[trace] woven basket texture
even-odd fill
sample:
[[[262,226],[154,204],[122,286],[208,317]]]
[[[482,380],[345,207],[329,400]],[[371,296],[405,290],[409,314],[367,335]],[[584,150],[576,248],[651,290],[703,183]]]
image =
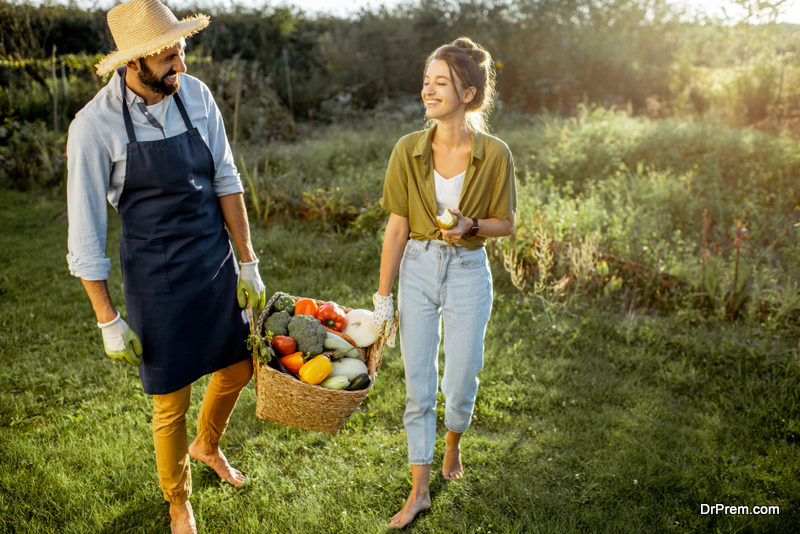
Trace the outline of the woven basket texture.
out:
[[[372,345],[364,349],[367,367],[371,382],[367,388],[355,391],[335,390],[316,385],[307,384],[294,377],[262,364],[254,357],[254,379],[257,399],[256,404],[256,416],[283,425],[330,434],[334,435],[366,397],[374,384],[376,374],[381,362],[384,340],[381,338]],[[264,335],[263,325],[275,301],[286,293],[276,292],[266,305],[258,320],[258,335]],[[319,306],[325,302],[313,298]],[[351,311],[347,307],[341,306],[344,311]]]

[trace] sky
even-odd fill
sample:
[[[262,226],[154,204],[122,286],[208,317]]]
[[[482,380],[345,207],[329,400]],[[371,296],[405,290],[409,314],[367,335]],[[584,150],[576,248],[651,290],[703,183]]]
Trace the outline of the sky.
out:
[[[344,17],[358,12],[363,8],[373,9],[381,6],[392,7],[403,0],[268,0],[167,0],[170,5],[177,8],[196,5],[209,5],[229,7],[234,4],[250,7],[269,5],[277,6],[284,5],[292,5],[307,13],[315,13],[330,14]],[[739,16],[740,12],[735,7],[731,0],[671,0],[677,5],[685,6],[691,11],[696,10],[714,15],[721,15],[723,8],[727,8],[729,15]],[[788,0],[783,15],[778,20],[800,24],[800,0]],[[85,8],[96,7],[107,9],[120,2],[117,0],[75,0],[78,5]],[[61,3],[68,3],[69,0],[55,0]]]

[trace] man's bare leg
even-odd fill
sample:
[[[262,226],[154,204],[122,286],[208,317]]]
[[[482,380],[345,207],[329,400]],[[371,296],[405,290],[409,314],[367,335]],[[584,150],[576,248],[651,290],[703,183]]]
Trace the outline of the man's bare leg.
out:
[[[188,500],[181,504],[170,504],[169,509],[170,521],[171,534],[197,534],[197,529],[191,505]]]
[[[214,446],[204,443],[197,438],[194,439],[188,450],[191,457],[209,466],[225,481],[236,487],[241,487],[246,481],[246,476],[230,465],[218,445]]]

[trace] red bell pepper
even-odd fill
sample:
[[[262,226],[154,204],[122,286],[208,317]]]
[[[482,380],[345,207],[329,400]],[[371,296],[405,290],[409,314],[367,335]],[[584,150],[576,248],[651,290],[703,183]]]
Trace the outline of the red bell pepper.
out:
[[[318,310],[315,316],[324,325],[338,331],[342,330],[345,326],[346,322],[346,318],[344,310],[339,305],[331,301],[327,301]]]

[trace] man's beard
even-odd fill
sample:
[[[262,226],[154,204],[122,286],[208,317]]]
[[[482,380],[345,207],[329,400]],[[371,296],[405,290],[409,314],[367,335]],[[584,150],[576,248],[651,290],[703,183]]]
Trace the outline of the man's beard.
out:
[[[178,78],[175,83],[167,83],[163,81],[163,78],[176,74],[176,72],[172,69],[161,78],[157,77],[154,73],[141,58],[139,61],[140,67],[140,71],[138,74],[139,80],[146,86],[155,92],[167,96],[172,95],[178,91],[180,84],[180,78]]]

